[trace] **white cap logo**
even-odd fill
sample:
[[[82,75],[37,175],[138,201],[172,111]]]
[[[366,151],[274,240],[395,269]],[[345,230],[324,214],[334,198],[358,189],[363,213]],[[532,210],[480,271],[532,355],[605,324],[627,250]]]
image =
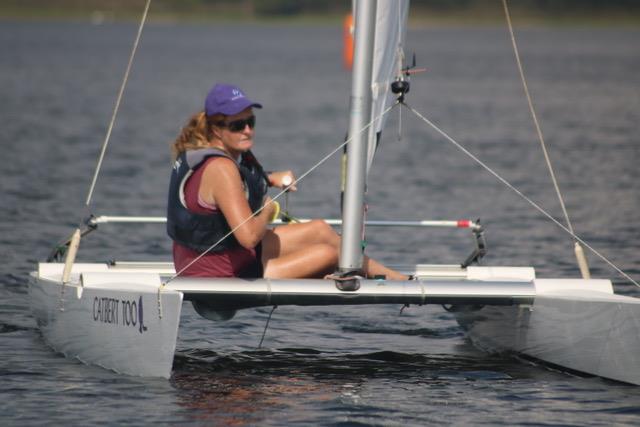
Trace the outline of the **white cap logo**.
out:
[[[233,94],[232,100],[236,100],[236,99],[244,97],[244,95],[241,91],[237,89],[233,89],[232,92],[232,96]]]

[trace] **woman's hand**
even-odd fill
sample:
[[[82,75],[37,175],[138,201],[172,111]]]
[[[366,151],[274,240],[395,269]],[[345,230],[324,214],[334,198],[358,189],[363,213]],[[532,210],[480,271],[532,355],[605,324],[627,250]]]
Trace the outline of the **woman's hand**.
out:
[[[278,171],[269,173],[268,178],[271,186],[283,189],[287,188],[289,192],[290,191],[297,191],[296,180],[294,175],[292,171],[289,170],[285,171]]]
[[[263,203],[263,215],[265,215],[268,220],[267,222],[270,223],[274,221],[278,218],[280,212],[280,208],[278,202],[273,200],[269,196],[265,196]]]

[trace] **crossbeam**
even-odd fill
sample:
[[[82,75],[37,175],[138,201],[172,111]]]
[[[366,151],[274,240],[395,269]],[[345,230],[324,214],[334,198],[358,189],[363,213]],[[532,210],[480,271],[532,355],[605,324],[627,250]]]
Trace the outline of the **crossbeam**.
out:
[[[183,292],[186,299],[205,303],[211,307],[223,310],[275,305],[349,305],[372,304],[419,304],[511,305],[518,304],[532,304],[535,296],[535,287],[532,281],[481,281],[459,280],[419,280],[397,281],[362,279],[358,291],[348,292],[338,290],[333,281],[318,279],[259,279],[191,278],[177,277],[167,285],[167,289]]]
[[[412,221],[392,220],[369,220],[364,222],[366,226],[379,227],[432,227],[461,228],[480,229],[480,224],[471,220],[416,220]],[[97,216],[89,220],[89,224],[94,225],[108,223],[166,223],[166,217],[152,216]],[[342,219],[324,219],[329,225],[342,226]],[[272,225],[284,225],[290,222],[279,219],[272,223]],[[298,219],[297,222],[307,222],[312,221],[312,219]]]

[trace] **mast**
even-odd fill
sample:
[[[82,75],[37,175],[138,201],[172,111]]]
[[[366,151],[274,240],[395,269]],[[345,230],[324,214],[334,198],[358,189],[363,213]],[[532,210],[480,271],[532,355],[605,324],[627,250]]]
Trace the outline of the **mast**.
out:
[[[363,250],[362,246],[365,184],[367,157],[367,139],[369,132],[363,129],[369,124],[371,117],[371,71],[373,60],[374,34],[377,0],[361,0],[356,3],[355,26],[355,45],[352,78],[352,89],[350,101],[349,143],[348,148],[347,176],[344,200],[342,237],[339,270],[341,274],[352,272],[361,273],[363,266]]]

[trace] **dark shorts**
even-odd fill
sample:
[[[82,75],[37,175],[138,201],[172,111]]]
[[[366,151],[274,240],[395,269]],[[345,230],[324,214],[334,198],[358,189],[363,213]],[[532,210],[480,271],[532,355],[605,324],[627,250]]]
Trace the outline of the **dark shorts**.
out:
[[[200,256],[200,253],[196,251],[174,242],[173,249],[173,256],[176,272],[181,272],[179,276],[192,277],[228,277],[259,278],[263,277],[264,271],[261,258],[262,252],[262,247],[260,242],[254,249],[248,249],[241,247],[231,249],[220,252],[214,252],[208,253],[200,258],[191,265],[187,267],[192,261]]]

